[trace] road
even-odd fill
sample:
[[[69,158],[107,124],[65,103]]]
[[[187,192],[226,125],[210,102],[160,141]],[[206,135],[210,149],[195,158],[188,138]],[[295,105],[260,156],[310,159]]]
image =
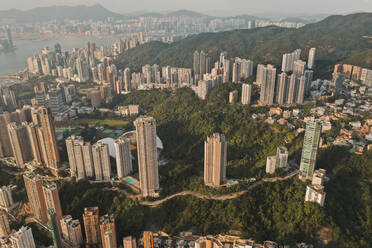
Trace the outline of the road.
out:
[[[190,191],[184,191],[174,194],[162,199],[155,201],[146,201],[140,200],[135,196],[123,190],[116,187],[114,188],[105,188],[105,190],[110,191],[114,191],[124,193],[128,197],[139,200],[139,204],[145,206],[156,207],[167,201],[177,197],[186,196],[192,196],[196,197],[200,199],[205,199],[222,201],[229,200],[237,198],[263,183],[270,183],[287,180],[298,174],[300,172],[297,170],[284,177],[266,178],[256,182],[248,187],[247,189],[242,191],[223,195],[215,196],[206,195]]]

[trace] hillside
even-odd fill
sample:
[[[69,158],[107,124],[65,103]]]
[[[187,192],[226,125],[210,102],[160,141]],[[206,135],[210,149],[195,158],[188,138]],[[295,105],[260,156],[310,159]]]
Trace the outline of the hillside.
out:
[[[318,23],[311,24],[299,29],[289,29],[270,26],[271,27],[260,28],[249,30],[237,30],[225,32],[213,33],[205,33],[191,36],[180,41],[170,44],[162,44],[158,42],[152,42],[128,51],[120,56],[116,63],[121,67],[129,67],[135,70],[139,70],[142,65],[155,63],[162,66],[167,65],[185,67],[192,67],[192,58],[194,50],[203,50],[209,53],[213,60],[217,60],[218,54],[222,51],[227,51],[230,57],[240,57],[253,59],[257,63],[272,63],[276,65],[281,65],[281,55],[299,48],[303,50],[303,59],[306,59],[309,47],[317,47],[317,76],[323,76],[328,75],[330,67],[357,52],[372,48],[372,40],[361,37],[364,36],[372,36],[372,13],[362,13],[344,16],[331,16]]]
[[[352,55],[348,58],[343,61],[343,63],[347,64],[351,64],[368,68],[372,69],[372,49],[364,51],[360,52],[357,52]]]
[[[83,5],[75,6],[59,6],[41,7],[23,11],[14,9],[4,11],[0,11],[0,17],[5,18],[16,19],[17,23],[36,22],[41,21],[70,19],[82,20],[86,20],[90,19],[99,20],[104,19],[108,17],[120,18],[122,16],[104,8],[102,5],[97,4],[90,6]]]

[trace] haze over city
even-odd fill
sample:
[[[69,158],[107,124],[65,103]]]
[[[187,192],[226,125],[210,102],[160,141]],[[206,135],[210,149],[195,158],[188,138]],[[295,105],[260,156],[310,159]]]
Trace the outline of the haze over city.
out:
[[[150,0],[140,0],[136,1],[128,0],[106,0],[104,1],[78,0],[15,0],[13,1],[2,1],[0,8],[2,10],[13,9],[26,9],[56,5],[79,5],[81,4],[90,5],[98,3],[112,11],[120,13],[141,12],[171,11],[181,9],[186,9],[200,12],[212,15],[235,15],[240,14],[271,13],[310,13],[314,14],[323,13],[328,13],[332,14],[337,13],[364,12],[368,12],[372,11],[372,0],[356,0],[351,2],[346,0],[315,0],[311,1],[295,0],[265,0],[261,1],[243,0],[234,0],[226,1],[220,0],[216,1],[210,0],[191,0],[187,1],[159,0],[154,1]]]

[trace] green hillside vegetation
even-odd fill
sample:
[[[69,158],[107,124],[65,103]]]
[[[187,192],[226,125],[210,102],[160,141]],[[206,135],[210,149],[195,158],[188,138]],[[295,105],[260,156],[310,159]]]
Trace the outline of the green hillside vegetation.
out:
[[[308,50],[312,47],[317,47],[315,77],[330,77],[330,72],[333,65],[349,57],[355,52],[359,52],[372,48],[372,40],[361,37],[364,36],[372,36],[372,13],[363,13],[344,16],[331,16],[320,22],[307,25],[299,29],[295,29],[281,28],[272,26],[263,28],[258,28],[250,30],[239,30],[215,33],[204,33],[188,37],[180,41],[169,44],[165,44],[160,42],[152,42],[130,50],[124,53],[118,58],[116,62],[119,68],[128,67],[135,71],[139,71],[141,67],[146,64],[157,64],[163,66],[167,65],[192,68],[193,54],[194,50],[203,50],[211,56],[213,61],[217,61],[220,51],[227,51],[230,58],[239,57],[252,59],[256,63],[271,63],[278,66],[281,64],[282,54],[290,52],[298,48],[303,50],[302,59],[307,59]]]
[[[176,236],[180,231],[193,229],[198,234],[214,234],[238,231],[245,237],[251,237],[258,241],[273,240],[281,244],[292,244],[302,241],[315,244],[326,232],[330,238],[330,247],[368,247],[372,242],[372,152],[367,152],[361,156],[349,153],[341,148],[331,148],[320,151],[317,168],[325,168],[331,180],[326,186],[326,202],[323,208],[313,203],[304,203],[306,184],[295,178],[284,182],[264,183],[238,198],[224,201],[204,200],[193,197],[181,197],[172,199],[155,208],[145,207],[121,194],[101,190],[105,185],[91,185],[87,182],[61,182],[59,186],[63,212],[81,219],[84,207],[99,205],[101,214],[114,213],[116,218],[118,241],[128,234],[137,235],[146,228],[164,231]],[[264,108],[253,109],[248,106],[232,105],[227,104],[227,93],[231,90],[239,87],[235,84],[225,84],[213,90],[206,101],[199,101],[190,89],[180,89],[175,92],[157,90],[145,91],[137,91],[126,95],[122,104],[138,104],[157,120],[157,133],[164,143],[163,155],[171,161],[167,166],[160,166],[160,183],[163,192],[167,194],[196,186],[202,184],[203,156],[203,142],[206,136],[216,131],[224,132],[228,141],[228,161],[227,176],[237,178],[263,175],[266,156],[274,154],[277,145],[283,145],[283,134],[291,135],[291,131],[275,125],[268,126],[261,121],[254,121],[248,118],[252,112],[268,111]],[[299,160],[298,153],[302,146],[302,137],[297,137],[288,145],[291,156]],[[196,188],[191,190],[205,190]]]
[[[371,49],[364,51],[355,53],[348,58],[343,61],[344,64],[350,64],[363,67],[372,69],[372,49]]]

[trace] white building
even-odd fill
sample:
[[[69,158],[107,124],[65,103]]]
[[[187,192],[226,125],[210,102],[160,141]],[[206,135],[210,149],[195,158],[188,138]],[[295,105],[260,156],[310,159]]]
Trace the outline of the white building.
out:
[[[32,232],[31,228],[27,227],[22,227],[15,233],[14,233],[10,236],[10,240],[14,248],[36,248],[35,243]]]

